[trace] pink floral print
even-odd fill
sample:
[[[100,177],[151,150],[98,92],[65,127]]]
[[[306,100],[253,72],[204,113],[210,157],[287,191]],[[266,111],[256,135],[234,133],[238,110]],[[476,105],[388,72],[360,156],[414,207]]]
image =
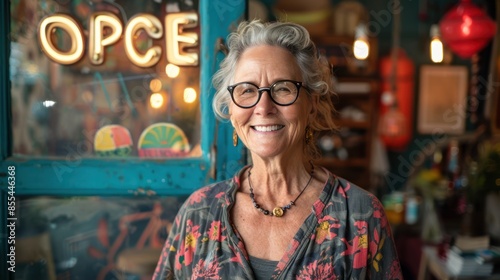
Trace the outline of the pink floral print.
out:
[[[313,206],[309,215],[294,237],[274,271],[271,279],[402,279],[401,270],[392,238],[391,230],[381,204],[375,196],[343,179],[330,174],[321,194]],[[239,177],[244,168],[234,178],[205,187],[193,193],[180,209],[163,249],[153,279],[255,279],[245,246],[231,222],[230,212],[239,186]]]

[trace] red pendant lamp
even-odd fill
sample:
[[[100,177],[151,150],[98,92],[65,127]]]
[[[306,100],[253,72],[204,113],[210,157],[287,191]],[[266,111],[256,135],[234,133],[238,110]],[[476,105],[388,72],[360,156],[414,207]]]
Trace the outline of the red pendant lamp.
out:
[[[453,7],[441,20],[439,24],[443,40],[455,54],[463,58],[469,58],[484,48],[494,35],[496,31],[496,24],[484,11],[471,2],[471,0],[461,0],[460,3]]]

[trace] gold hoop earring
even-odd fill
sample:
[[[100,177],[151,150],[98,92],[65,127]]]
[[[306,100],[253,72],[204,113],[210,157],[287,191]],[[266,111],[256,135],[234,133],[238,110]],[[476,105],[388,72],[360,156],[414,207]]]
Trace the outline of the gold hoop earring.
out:
[[[235,129],[234,131],[233,129],[232,141],[233,139],[233,146],[235,146],[235,148],[238,144],[238,136]]]
[[[308,125],[305,130],[305,143],[308,145],[313,142],[313,135],[312,131]]]

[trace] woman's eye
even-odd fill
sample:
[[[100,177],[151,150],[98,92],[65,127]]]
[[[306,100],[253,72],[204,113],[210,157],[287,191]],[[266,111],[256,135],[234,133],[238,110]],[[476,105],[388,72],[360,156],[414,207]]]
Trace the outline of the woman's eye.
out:
[[[275,88],[275,92],[286,93],[292,92],[291,91],[289,88],[285,87],[281,87],[279,88]]]
[[[253,88],[245,88],[243,89],[242,89],[240,93],[241,95],[246,94],[253,94],[257,92],[257,90]]]

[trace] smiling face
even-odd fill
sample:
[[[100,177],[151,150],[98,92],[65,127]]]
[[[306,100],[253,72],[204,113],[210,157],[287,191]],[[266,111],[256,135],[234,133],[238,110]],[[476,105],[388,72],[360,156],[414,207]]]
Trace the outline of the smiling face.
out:
[[[275,104],[271,99],[268,91],[263,92],[260,100],[254,107],[245,109],[237,106],[232,102],[229,107],[230,119],[239,137],[252,154],[264,158],[280,157],[298,159],[304,153],[305,129],[312,114],[312,105],[305,89],[301,87],[298,98],[292,105],[282,106]],[[302,82],[302,76],[295,58],[290,52],[283,48],[276,46],[261,45],[248,48],[241,56],[235,70],[233,84],[244,82],[249,82],[261,87],[267,87],[280,80],[292,80]]]

